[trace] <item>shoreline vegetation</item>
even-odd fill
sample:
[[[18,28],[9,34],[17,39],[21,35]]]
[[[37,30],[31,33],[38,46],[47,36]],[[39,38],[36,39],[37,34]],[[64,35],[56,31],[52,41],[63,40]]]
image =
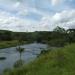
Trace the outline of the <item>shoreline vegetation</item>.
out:
[[[17,46],[19,42],[17,41],[19,40],[14,40],[10,41],[0,41],[0,49],[8,48]],[[27,44],[29,42],[24,41],[19,45]]]
[[[35,42],[40,43],[44,43],[54,47],[63,47],[67,44],[75,43],[75,29],[70,29],[66,30],[63,28],[57,26],[53,31],[42,31],[28,32],[15,32],[4,30],[0,30],[0,48],[4,48],[14,46],[19,43],[21,43],[22,44],[24,40],[25,42],[26,43],[31,43],[35,41]],[[17,42],[18,41],[20,42]]]
[[[18,68],[12,68],[14,69],[10,70],[11,69],[5,70],[3,75],[75,75],[75,59],[74,61],[75,57],[75,49],[74,51],[75,47],[75,44],[72,44],[68,45],[62,48],[51,50],[48,52],[41,55],[39,56],[41,57],[39,57],[34,61],[27,65],[22,66],[24,67]]]

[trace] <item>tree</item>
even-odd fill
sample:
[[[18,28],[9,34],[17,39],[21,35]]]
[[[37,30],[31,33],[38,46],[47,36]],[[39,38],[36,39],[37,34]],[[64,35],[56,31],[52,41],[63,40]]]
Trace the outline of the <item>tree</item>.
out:
[[[60,33],[65,33],[66,32],[65,29],[58,26],[52,31]]]
[[[75,29],[69,29],[67,30],[68,36],[68,42],[70,43],[74,43],[75,41]]]

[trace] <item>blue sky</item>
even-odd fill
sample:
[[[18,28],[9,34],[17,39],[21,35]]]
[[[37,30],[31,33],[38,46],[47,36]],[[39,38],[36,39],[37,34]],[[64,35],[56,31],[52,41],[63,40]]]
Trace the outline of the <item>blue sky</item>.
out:
[[[56,26],[64,27],[65,29],[69,28],[73,28],[75,27],[74,23],[75,25],[75,0],[0,0],[0,29],[8,30],[17,31],[23,31],[21,32],[26,31],[49,31],[53,30]]]

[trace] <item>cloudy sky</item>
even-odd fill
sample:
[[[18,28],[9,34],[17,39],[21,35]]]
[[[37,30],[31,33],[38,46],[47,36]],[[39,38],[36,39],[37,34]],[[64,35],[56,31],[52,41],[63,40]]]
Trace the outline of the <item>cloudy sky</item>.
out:
[[[68,28],[74,28],[75,26],[74,27],[75,23],[75,0],[0,0],[0,29],[8,30],[17,31],[23,31],[21,32],[26,31],[50,31],[56,27],[57,26],[63,27],[67,29]]]

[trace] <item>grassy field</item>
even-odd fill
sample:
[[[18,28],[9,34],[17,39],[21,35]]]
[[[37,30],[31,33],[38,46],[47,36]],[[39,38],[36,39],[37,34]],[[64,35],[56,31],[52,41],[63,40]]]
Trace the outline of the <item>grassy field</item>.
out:
[[[0,49],[5,48],[17,46],[18,42],[18,40],[13,40],[11,41],[0,41]],[[25,43],[25,42],[24,41],[24,43]]]
[[[66,46],[66,47],[55,50],[53,50],[43,55],[42,55],[33,62],[29,64],[24,66],[24,67],[16,69],[14,68],[13,70],[9,70],[4,72],[4,75],[75,75],[75,44],[73,44]]]

